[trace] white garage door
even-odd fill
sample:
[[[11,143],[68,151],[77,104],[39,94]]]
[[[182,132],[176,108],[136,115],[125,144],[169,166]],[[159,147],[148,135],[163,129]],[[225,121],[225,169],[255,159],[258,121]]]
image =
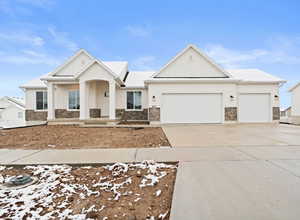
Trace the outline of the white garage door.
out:
[[[161,122],[164,123],[221,123],[223,110],[222,103],[222,94],[163,94],[161,102]]]
[[[270,122],[270,115],[271,111],[270,100],[270,94],[240,94],[239,99],[239,121],[242,122],[259,122],[257,123],[266,122]]]

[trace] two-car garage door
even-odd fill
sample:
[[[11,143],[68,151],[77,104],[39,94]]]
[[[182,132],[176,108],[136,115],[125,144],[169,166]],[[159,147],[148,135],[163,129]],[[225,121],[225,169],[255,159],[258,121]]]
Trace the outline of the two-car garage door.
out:
[[[177,94],[163,94],[161,102],[161,122],[164,123],[222,123],[223,106],[222,103],[222,94],[216,93],[211,94],[203,93],[196,93],[192,94],[180,93],[181,94],[175,93]]]

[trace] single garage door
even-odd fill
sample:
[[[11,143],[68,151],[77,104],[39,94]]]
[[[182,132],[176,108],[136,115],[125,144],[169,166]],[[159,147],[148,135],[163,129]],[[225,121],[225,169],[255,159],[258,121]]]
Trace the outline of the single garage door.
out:
[[[223,111],[222,102],[222,94],[200,94],[163,94],[161,102],[161,122],[164,123],[222,123],[222,115]]]
[[[240,94],[239,99],[239,121],[242,122],[251,122],[255,123],[256,122],[261,123],[266,122],[270,122],[270,115],[271,111],[270,100],[270,94]]]

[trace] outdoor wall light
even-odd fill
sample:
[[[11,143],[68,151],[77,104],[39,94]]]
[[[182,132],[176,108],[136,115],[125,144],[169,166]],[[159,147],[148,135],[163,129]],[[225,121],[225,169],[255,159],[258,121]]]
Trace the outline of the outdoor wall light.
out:
[[[155,96],[152,96],[152,101],[155,102],[156,98]]]
[[[234,96],[232,95],[230,95],[231,102],[232,101],[234,100]]]
[[[280,97],[278,95],[274,95],[274,98],[277,99]]]

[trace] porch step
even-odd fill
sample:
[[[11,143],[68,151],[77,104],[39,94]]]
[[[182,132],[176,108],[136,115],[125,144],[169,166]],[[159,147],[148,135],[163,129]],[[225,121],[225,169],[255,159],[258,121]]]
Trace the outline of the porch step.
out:
[[[83,123],[85,125],[95,125],[99,124],[101,125],[105,124],[103,125],[110,123],[118,123],[119,121],[118,119],[114,120],[107,119],[103,118],[105,119],[94,119],[84,120]]]

